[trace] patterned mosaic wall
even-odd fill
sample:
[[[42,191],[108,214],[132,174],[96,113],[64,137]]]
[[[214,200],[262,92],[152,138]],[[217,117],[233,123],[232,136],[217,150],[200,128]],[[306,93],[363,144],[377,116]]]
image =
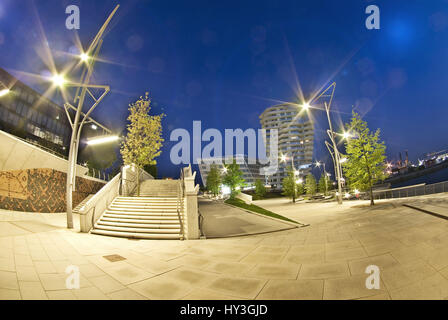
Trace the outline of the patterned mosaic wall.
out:
[[[10,210],[19,211],[48,213],[65,212],[66,208],[66,173],[51,169],[30,169],[26,170],[0,171],[0,208]],[[97,192],[105,184],[99,182],[77,177],[76,182],[77,191],[73,193],[73,208],[77,205],[90,194]]]

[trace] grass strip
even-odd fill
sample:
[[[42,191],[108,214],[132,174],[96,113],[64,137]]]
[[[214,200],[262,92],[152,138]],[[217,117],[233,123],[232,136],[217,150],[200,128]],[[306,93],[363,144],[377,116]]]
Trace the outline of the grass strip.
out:
[[[226,202],[225,203],[232,205],[251,211],[265,215],[270,217],[275,218],[282,220],[299,224],[298,222],[285,217],[260,207],[253,204],[250,204],[250,205],[239,199],[228,199],[224,201]]]

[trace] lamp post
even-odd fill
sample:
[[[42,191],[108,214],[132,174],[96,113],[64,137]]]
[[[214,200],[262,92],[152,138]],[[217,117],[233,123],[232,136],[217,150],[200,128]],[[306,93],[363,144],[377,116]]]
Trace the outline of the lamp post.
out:
[[[78,103],[76,107],[67,102],[64,105],[65,111],[72,128],[72,132],[69,152],[67,176],[66,191],[67,221],[67,228],[73,228],[72,197],[75,190],[76,172],[76,167],[81,130],[84,124],[89,122],[88,118],[91,113],[107,94],[110,90],[109,86],[103,85],[95,85],[89,84],[93,71],[93,67],[97,56],[102,45],[102,38],[105,30],[115,13],[118,9],[120,5],[117,5],[104,23],[95,37],[90,44],[87,51],[81,54],[79,58],[84,65],[84,69],[81,76],[81,83],[72,83],[68,82],[60,75],[53,76],[52,80],[54,84],[61,87],[68,86],[77,88],[74,101]],[[85,115],[82,111],[87,92],[94,102],[88,111]],[[104,90],[101,96],[97,98],[89,89],[100,89]],[[75,115],[73,121],[68,109],[75,110]],[[109,134],[111,130],[106,130]]]
[[[325,109],[329,126],[329,130],[327,132],[330,138],[332,145],[333,153],[330,149],[330,146],[327,141],[325,142],[327,147],[328,148],[333,159],[338,186],[338,194],[337,198],[339,204],[342,204],[342,169],[340,165],[340,155],[339,151],[338,151],[330,115],[330,109],[333,98],[336,85],[336,82],[334,82],[316,97],[310,101],[303,104],[302,107],[305,111],[309,109],[312,101],[317,101],[320,98],[324,96],[330,98],[328,103],[324,102]]]

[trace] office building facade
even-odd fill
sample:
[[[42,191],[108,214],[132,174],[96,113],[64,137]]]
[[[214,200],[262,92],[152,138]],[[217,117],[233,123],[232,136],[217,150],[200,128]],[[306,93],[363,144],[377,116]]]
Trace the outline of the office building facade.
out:
[[[0,83],[9,88],[10,92],[6,95],[0,98],[0,130],[7,132],[58,155],[67,156],[71,132],[71,128],[64,110],[59,106],[43,96],[14,77],[4,70],[0,68]]]
[[[279,157],[285,156],[287,161],[279,161],[279,167],[276,173],[269,176],[268,180],[271,185],[276,188],[281,188],[282,180],[287,176],[287,169],[293,165],[294,169],[298,171],[301,177],[303,177],[310,172],[313,157],[314,139],[314,127],[306,112],[304,112],[295,104],[289,104],[285,103],[269,107],[260,115],[260,122],[263,129],[266,129],[266,134],[264,140],[267,156],[269,156],[271,130],[276,129],[278,132],[278,153]]]
[[[224,164],[232,163],[234,159],[236,163],[240,165],[240,170],[242,171],[246,186],[249,187],[254,186],[256,180],[262,180],[265,184],[265,176],[261,174],[260,170],[264,166],[254,159],[250,159],[245,155],[235,155],[226,157],[216,158],[198,159],[198,164],[201,177],[204,187],[207,183],[207,177],[210,171],[211,165],[214,164],[222,173],[224,168]]]

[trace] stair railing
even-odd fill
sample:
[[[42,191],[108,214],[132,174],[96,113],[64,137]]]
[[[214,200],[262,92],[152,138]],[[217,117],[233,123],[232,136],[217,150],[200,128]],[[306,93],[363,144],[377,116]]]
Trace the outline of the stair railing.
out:
[[[180,226],[180,230],[181,240],[184,240],[184,232],[183,221],[181,215],[183,202],[184,194],[184,181],[183,170],[181,170],[180,179],[179,179],[177,196],[178,194],[177,203],[177,212]]]

